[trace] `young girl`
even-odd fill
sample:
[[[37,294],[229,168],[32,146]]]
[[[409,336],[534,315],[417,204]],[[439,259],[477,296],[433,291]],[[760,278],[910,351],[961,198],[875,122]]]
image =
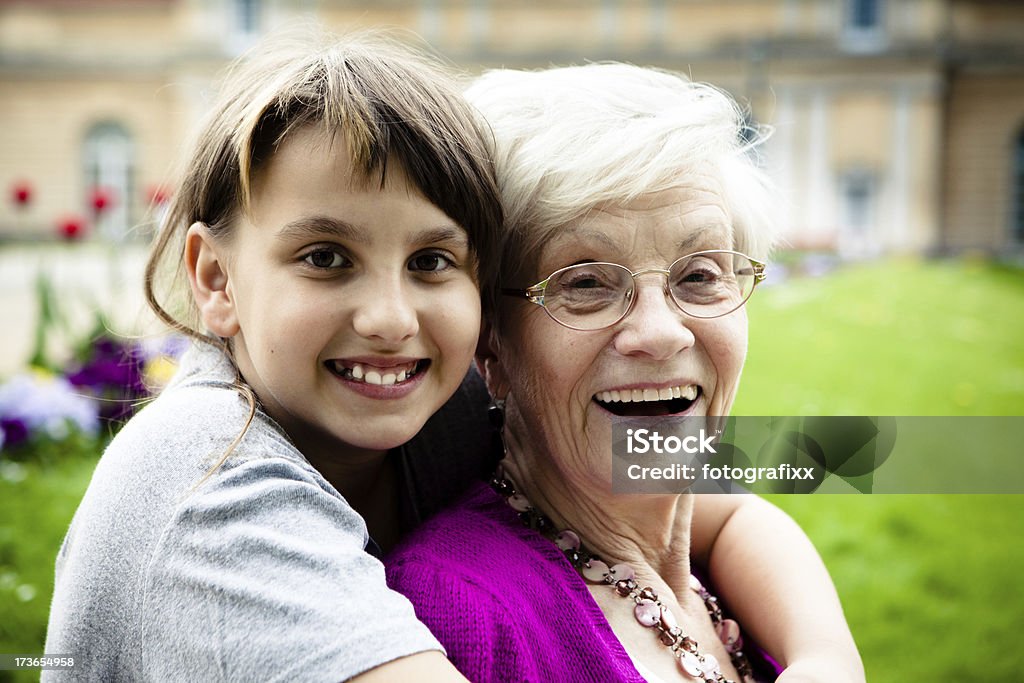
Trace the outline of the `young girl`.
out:
[[[409,669],[430,680],[459,679],[405,599],[387,588],[367,532],[389,545],[401,526],[396,498],[398,460],[386,454],[410,439],[458,388],[472,360],[480,325],[480,283],[490,282],[494,233],[501,225],[500,206],[479,124],[451,80],[433,64],[397,46],[368,37],[317,43],[306,36],[262,48],[231,73],[198,141],[147,269],[147,299],[160,317],[195,340],[171,386],[124,427],[104,453],[59,554],[46,651],[75,654],[74,677],[95,680],[345,680],[375,668],[372,676],[401,680]],[[159,275],[171,266],[171,288],[164,292]]]

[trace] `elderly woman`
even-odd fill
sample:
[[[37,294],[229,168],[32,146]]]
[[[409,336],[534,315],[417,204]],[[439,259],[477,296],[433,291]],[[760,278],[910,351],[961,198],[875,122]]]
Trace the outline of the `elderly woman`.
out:
[[[753,161],[742,115],[723,93],[673,74],[624,65],[606,64],[534,72],[496,71],[483,76],[468,93],[490,122],[496,139],[496,164],[507,217],[500,301],[491,301],[490,321],[477,356],[494,402],[495,425],[503,432],[506,455],[491,485],[478,484],[458,505],[436,517],[397,550],[389,565],[389,584],[406,594],[462,672],[473,681],[637,681],[774,679],[777,669],[759,668],[752,647],[744,648],[737,621],[724,615],[715,598],[691,573],[691,553],[727,590],[722,596],[748,632],[787,669],[779,680],[863,680],[861,665],[830,583],[816,555],[787,517],[754,496],[613,495],[611,481],[611,425],[616,416],[727,415],[734,401],[746,353],[747,320],[743,306],[760,277],[772,239],[769,187]],[[792,549],[792,559],[773,557],[771,545],[783,541]],[[761,582],[720,576],[723,568],[738,568]]]

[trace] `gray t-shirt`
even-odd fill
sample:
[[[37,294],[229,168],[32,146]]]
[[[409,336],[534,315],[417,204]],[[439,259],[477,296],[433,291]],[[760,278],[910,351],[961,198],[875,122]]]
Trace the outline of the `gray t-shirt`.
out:
[[[382,564],[364,550],[369,537],[363,519],[307,461],[273,420],[260,411],[233,454],[201,486],[195,487],[240,432],[249,411],[245,401],[231,386],[235,371],[217,350],[201,344],[188,352],[172,385],[125,426],[103,454],[58,555],[55,587],[45,652],[76,656],[74,670],[44,671],[43,680],[260,681],[341,681],[399,657],[441,647],[416,617],[408,600],[387,588]]]

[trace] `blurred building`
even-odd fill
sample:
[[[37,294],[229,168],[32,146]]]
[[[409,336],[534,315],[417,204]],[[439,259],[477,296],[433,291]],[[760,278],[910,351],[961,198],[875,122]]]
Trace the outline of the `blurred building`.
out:
[[[213,79],[220,69],[266,31],[306,16],[333,28],[385,26],[406,28],[470,71],[495,66],[530,67],[613,59],[680,70],[723,87],[750,106],[753,121],[775,127],[762,161],[786,191],[786,237],[792,246],[835,248],[852,255],[883,251],[1012,250],[1024,246],[1024,1],[997,0],[507,0],[0,0],[0,188],[7,194],[0,208],[0,239],[51,236],[58,230],[88,229],[121,240],[158,208],[173,180],[173,164],[210,99]]]

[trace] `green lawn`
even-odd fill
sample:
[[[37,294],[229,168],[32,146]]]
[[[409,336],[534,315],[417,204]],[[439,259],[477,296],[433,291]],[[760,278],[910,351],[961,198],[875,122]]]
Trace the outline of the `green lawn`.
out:
[[[932,495],[796,495],[767,497],[797,518],[822,554],[838,588],[848,620],[861,651],[869,683],[894,683],[982,681],[1019,681],[1024,670],[1024,653],[1017,642],[1017,633],[1024,618],[1024,600],[1021,596],[1020,566],[1024,565],[1024,546],[1021,542],[1021,526],[1024,521],[1024,496]]]
[[[904,262],[851,266],[823,278],[797,279],[756,292],[750,303],[750,350],[734,414],[752,415],[1024,415],[1024,272],[972,262]],[[850,495],[770,496],[800,522],[821,552],[836,582],[871,683],[900,683],[921,681],[1020,680],[1024,657],[1015,635],[1024,618],[1019,567],[1023,565],[1024,496]]]
[[[60,451],[61,458],[50,466],[37,462],[14,463],[0,460],[0,653],[42,655],[50,599],[53,589],[55,557],[68,525],[90,479],[96,460],[95,447],[88,449],[81,443],[72,443]],[[0,682],[39,680],[39,671],[0,671]]]
[[[756,291],[749,304],[750,339],[747,365],[733,414],[759,415],[1024,415],[1024,272],[963,261],[933,262],[899,261],[848,267],[824,278],[793,279],[783,285]]]
[[[735,413],[751,415],[1024,415],[1024,273],[973,262],[920,263],[908,261],[849,267],[823,278],[796,279],[758,292],[750,303],[751,333],[749,358]],[[772,497],[802,524],[821,551],[835,579],[872,683],[905,683],[909,681],[1018,680],[1024,667],[1024,651],[1016,644],[1016,629],[1024,619],[1018,569],[1024,562],[1020,531],[1024,516],[1024,496],[813,496]],[[90,475],[95,456],[72,449],[53,465],[0,463],[0,603],[0,653],[41,653],[56,550]],[[0,672],[0,680],[36,680],[39,672]]]

